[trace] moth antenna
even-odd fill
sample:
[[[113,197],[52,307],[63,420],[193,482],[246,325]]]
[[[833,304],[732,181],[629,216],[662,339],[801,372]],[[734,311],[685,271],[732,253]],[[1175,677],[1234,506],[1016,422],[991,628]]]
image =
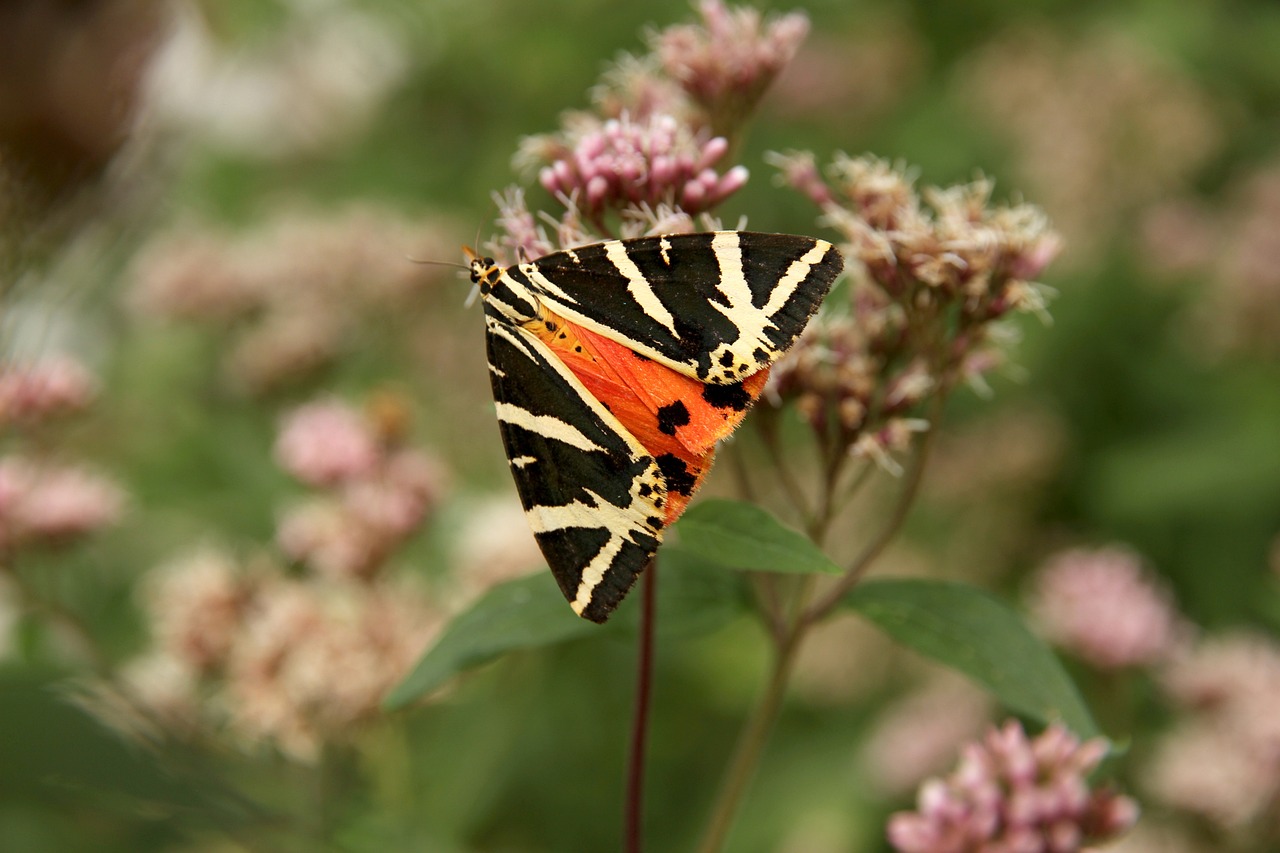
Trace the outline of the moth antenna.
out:
[[[412,263],[423,265],[430,265],[450,267],[469,273],[469,267],[465,265],[454,262],[449,262],[415,258],[406,254],[405,258]]]

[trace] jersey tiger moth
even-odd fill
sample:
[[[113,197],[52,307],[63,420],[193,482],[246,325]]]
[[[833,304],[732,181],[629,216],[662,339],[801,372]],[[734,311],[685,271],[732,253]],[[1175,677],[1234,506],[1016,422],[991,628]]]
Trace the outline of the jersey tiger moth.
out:
[[[665,529],[680,516],[712,464],[716,442],[733,431],[762,391],[770,366],[799,336],[843,267],[842,256],[829,242],[802,236],[725,231],[616,240],[559,252],[505,268],[466,249],[472,277],[484,299],[488,361],[497,414],[512,473],[531,528],[564,595],[577,614],[604,623],[658,548]]]

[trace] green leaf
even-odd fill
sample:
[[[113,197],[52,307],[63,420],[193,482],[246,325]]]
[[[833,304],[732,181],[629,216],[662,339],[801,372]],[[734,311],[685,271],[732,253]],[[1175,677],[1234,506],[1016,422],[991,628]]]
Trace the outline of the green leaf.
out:
[[[404,680],[383,700],[386,710],[396,710],[424,696],[458,674],[513,651],[544,647],[590,635],[605,636],[636,631],[640,613],[641,580],[603,628],[575,615],[547,571],[496,586],[468,610],[457,616]],[[659,577],[657,591],[657,628],[659,638],[682,638],[715,630],[748,608],[741,575],[710,564],[676,548],[666,548],[659,552]]]
[[[709,561],[736,568],[770,572],[839,574],[841,570],[810,540],[800,533],[785,526],[765,510],[753,504],[718,499],[701,502],[687,511],[678,523],[681,544],[689,551]]]
[[[844,602],[903,644],[963,673],[984,686],[1013,711],[1046,723],[1058,719],[1083,738],[1100,736],[1099,729],[1068,675],[1050,649],[1028,630],[1016,612],[983,591],[965,584],[915,579],[888,579],[863,582],[851,592]]]
[[[684,638],[714,632],[739,615],[751,609],[751,599],[745,583],[745,576],[718,564],[708,562],[680,547],[666,545],[658,553],[657,598],[656,628],[658,639]],[[643,577],[610,619],[607,629],[634,632],[637,628],[642,610],[641,604]]]
[[[384,699],[384,707],[389,710],[401,708],[437,688],[459,672],[479,665],[514,650],[543,647],[600,631],[598,626],[573,614],[549,572],[543,571],[495,587],[450,623],[440,638],[405,679]]]

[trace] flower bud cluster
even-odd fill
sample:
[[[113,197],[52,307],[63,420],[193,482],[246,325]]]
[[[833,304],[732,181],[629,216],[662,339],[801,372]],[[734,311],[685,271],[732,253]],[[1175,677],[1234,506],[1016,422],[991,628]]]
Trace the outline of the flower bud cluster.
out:
[[[796,12],[768,22],[754,9],[729,7],[719,0],[707,0],[698,6],[702,21],[669,28],[649,35],[649,55],[621,59],[591,92],[595,111],[566,113],[559,132],[525,138],[515,159],[520,170],[537,174],[540,185],[564,208],[560,215],[544,217],[557,234],[550,239],[520,193],[509,191],[499,202],[503,235],[491,247],[495,255],[514,262],[521,254],[535,258],[555,247],[566,248],[617,236],[626,237],[695,230],[695,216],[704,228],[720,227],[709,213],[745,184],[749,174],[744,166],[723,163],[740,129],[764,91],[795,54],[808,31],[808,20]]]
[[[96,381],[78,361],[61,354],[30,362],[15,361],[0,365],[0,431],[17,433],[18,444],[11,452],[0,457],[0,549],[62,545],[116,523],[127,505],[126,493],[111,479],[81,464],[54,459],[50,451],[58,445],[48,437],[55,420],[86,411],[96,395]]]
[[[379,425],[352,407],[338,400],[324,400],[301,406],[285,418],[276,445],[276,457],[283,468],[303,482],[321,490],[320,494],[288,510],[280,520],[276,539],[283,553],[328,577],[366,579],[376,573],[395,550],[422,525],[431,510],[437,506],[445,488],[445,475],[439,462],[421,450],[399,446],[399,436],[379,430]]]
[[[1031,206],[991,207],[989,180],[946,189],[930,188],[918,194],[909,175],[881,159],[838,156],[824,177],[809,152],[774,156],[782,180],[802,192],[823,210],[825,221],[843,235],[845,257],[853,274],[848,313],[827,312],[814,322],[787,359],[774,368],[775,400],[795,398],[813,427],[824,432],[830,442],[876,460],[893,471],[892,454],[910,445],[910,434],[928,428],[919,419],[923,402],[945,395],[962,381],[984,388],[983,375],[1002,362],[1006,338],[997,322],[1014,311],[1044,311],[1043,289],[1030,281],[1049,264],[1060,244],[1040,212]]]
[[[990,853],[997,851],[1036,853],[1074,853],[1087,844],[1109,840],[1128,830],[1136,821],[1139,812],[1135,802],[1106,788],[1092,789],[1088,777],[1108,751],[1104,740],[1082,742],[1057,723],[1035,738],[1029,739],[1019,723],[1012,721],[964,748],[958,769],[945,779],[929,779],[920,790],[916,812],[894,814],[888,826],[889,842],[901,853]]]
[[[249,234],[227,234],[209,228],[189,227],[159,238],[143,249],[134,265],[132,301],[139,312],[163,320],[205,324],[224,331],[231,337],[222,368],[236,385],[256,394],[271,392],[315,374],[361,340],[362,322],[403,312],[426,292],[425,284],[439,268],[407,262],[406,257],[445,258],[457,243],[440,236],[448,230],[435,221],[410,221],[384,210],[355,208],[329,217],[286,212],[266,222]]]

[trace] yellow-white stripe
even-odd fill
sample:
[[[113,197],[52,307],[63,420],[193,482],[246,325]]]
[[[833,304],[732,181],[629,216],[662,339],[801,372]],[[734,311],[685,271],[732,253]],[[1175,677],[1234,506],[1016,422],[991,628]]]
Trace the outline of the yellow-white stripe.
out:
[[[503,422],[521,427],[536,433],[546,438],[557,440],[584,451],[599,451],[603,449],[570,423],[554,417],[543,415],[536,415],[518,406],[502,402],[496,404],[498,418]]]
[[[628,280],[628,290],[637,303],[647,315],[675,335],[676,331],[673,317],[654,292],[648,280],[630,258],[623,243],[619,241],[610,241],[604,245],[606,255],[616,268]]]

